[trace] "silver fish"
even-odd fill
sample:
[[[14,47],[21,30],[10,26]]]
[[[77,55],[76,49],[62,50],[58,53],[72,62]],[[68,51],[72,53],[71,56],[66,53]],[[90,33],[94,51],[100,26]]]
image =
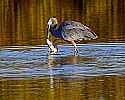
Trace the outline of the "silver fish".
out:
[[[48,39],[46,39],[46,41],[48,45],[52,52],[52,53],[56,53],[58,51],[57,48],[55,48],[52,42]]]

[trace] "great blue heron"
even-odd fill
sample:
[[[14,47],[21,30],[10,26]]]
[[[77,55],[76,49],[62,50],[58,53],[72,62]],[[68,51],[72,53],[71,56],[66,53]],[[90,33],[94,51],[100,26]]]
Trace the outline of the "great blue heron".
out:
[[[58,25],[58,22],[56,18],[55,17],[51,17],[48,21],[48,33],[47,38],[49,41],[49,35],[51,34],[56,37],[69,42],[73,44],[75,52],[79,52],[78,51],[75,41],[84,39],[85,40],[89,40],[98,38],[97,37],[97,36],[91,29],[79,22],[73,21],[64,21],[59,24],[61,25]]]

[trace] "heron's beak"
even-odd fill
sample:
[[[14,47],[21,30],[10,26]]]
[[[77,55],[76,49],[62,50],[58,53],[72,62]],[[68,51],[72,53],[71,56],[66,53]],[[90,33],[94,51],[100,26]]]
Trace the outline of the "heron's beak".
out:
[[[48,28],[47,33],[47,38],[49,39],[50,32]]]
[[[47,32],[48,30],[47,34],[47,38],[49,38],[50,32],[50,28],[52,23],[49,19],[48,26],[48,28]]]

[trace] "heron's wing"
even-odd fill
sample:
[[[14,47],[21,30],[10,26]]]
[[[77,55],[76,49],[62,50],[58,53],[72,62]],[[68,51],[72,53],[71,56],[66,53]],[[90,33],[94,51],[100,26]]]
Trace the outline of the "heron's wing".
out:
[[[78,28],[83,30],[87,30],[91,31],[91,29],[79,22],[73,21],[64,21],[63,24],[63,28],[65,29],[69,29]]]
[[[91,31],[91,29],[86,26],[85,26],[82,24],[78,22],[72,21],[67,21],[66,23],[68,24],[64,25],[63,30],[63,34],[62,34],[64,39],[67,40],[83,40],[81,39],[87,40],[96,39],[97,37],[95,33]]]

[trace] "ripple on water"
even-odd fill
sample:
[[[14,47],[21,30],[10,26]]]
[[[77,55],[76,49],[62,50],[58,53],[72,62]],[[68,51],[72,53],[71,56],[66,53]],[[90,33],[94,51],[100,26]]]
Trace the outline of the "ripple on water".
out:
[[[73,46],[69,45],[59,46],[59,51],[57,54],[49,55],[48,52],[48,47],[46,46],[14,46],[4,47],[0,49],[0,76],[1,78],[8,77],[24,77],[22,78],[31,77],[37,77],[54,75],[69,76],[83,76],[104,75],[125,74],[125,48],[125,44],[116,44],[118,43],[112,44],[105,43],[101,44],[79,44],[78,46],[79,50],[79,54],[74,56],[73,51]]]

